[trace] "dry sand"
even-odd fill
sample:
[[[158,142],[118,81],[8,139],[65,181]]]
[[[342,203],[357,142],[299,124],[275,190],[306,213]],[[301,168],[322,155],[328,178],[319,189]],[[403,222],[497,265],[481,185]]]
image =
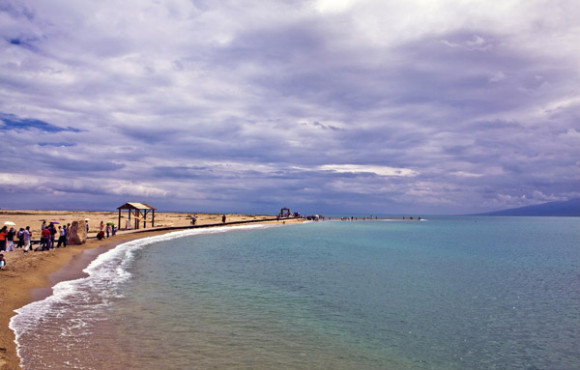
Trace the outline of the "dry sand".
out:
[[[155,212],[155,228],[147,228],[147,232],[121,231],[114,237],[99,241],[94,237],[101,221],[118,223],[118,212],[47,211],[28,211],[0,210],[0,226],[9,221],[16,223],[15,228],[30,226],[33,233],[33,239],[38,239],[42,221],[57,221],[61,224],[73,223],[71,221],[89,219],[89,239],[86,244],[61,248],[43,252],[23,253],[22,249],[16,249],[12,252],[2,252],[7,260],[6,270],[0,271],[0,370],[20,369],[14,341],[14,334],[8,327],[10,319],[15,314],[14,310],[51,293],[50,287],[58,282],[83,276],[82,270],[99,254],[123,242],[168,232],[170,230],[159,230],[160,227],[170,227],[189,226],[193,213],[167,213]],[[197,214],[197,225],[221,224],[222,214]],[[275,216],[265,216],[228,214],[226,222],[263,220],[271,219]],[[301,219],[285,221],[287,222],[297,222]]]

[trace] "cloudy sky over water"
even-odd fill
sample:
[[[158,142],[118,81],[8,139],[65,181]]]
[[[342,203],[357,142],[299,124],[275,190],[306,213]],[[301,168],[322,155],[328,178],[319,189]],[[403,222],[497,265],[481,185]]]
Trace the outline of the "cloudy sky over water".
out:
[[[479,212],[580,197],[580,3],[576,0],[464,0],[289,0],[285,1],[183,0],[0,0],[0,208],[33,209],[113,209],[126,201],[147,202],[162,211],[275,212],[283,206],[305,213],[418,214]]]

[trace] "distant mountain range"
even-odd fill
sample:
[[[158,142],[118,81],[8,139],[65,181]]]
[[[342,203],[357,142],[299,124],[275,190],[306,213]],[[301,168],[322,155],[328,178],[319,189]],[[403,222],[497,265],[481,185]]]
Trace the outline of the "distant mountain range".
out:
[[[507,216],[557,216],[580,217],[580,198],[577,198],[566,201],[542,203],[542,204],[516,208],[497,211],[480,214],[480,215]]]

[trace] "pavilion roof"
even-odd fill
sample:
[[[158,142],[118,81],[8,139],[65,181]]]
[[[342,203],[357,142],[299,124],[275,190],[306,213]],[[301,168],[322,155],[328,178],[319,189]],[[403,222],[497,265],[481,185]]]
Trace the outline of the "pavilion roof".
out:
[[[155,210],[155,208],[149,205],[144,203],[128,202],[121,206],[116,209],[122,210],[123,209],[129,209],[148,210]]]

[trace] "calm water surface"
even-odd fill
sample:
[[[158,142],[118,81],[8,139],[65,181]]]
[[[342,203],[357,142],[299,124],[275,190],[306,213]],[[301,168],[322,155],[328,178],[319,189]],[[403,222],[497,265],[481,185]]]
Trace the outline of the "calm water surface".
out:
[[[59,284],[53,297],[24,307],[10,325],[16,330],[25,368],[134,369],[474,369],[578,369],[580,365],[580,289],[580,218],[460,217],[438,218],[420,222],[325,222],[269,228],[215,229],[178,238],[176,234],[127,244],[101,256],[90,268],[90,278]]]

